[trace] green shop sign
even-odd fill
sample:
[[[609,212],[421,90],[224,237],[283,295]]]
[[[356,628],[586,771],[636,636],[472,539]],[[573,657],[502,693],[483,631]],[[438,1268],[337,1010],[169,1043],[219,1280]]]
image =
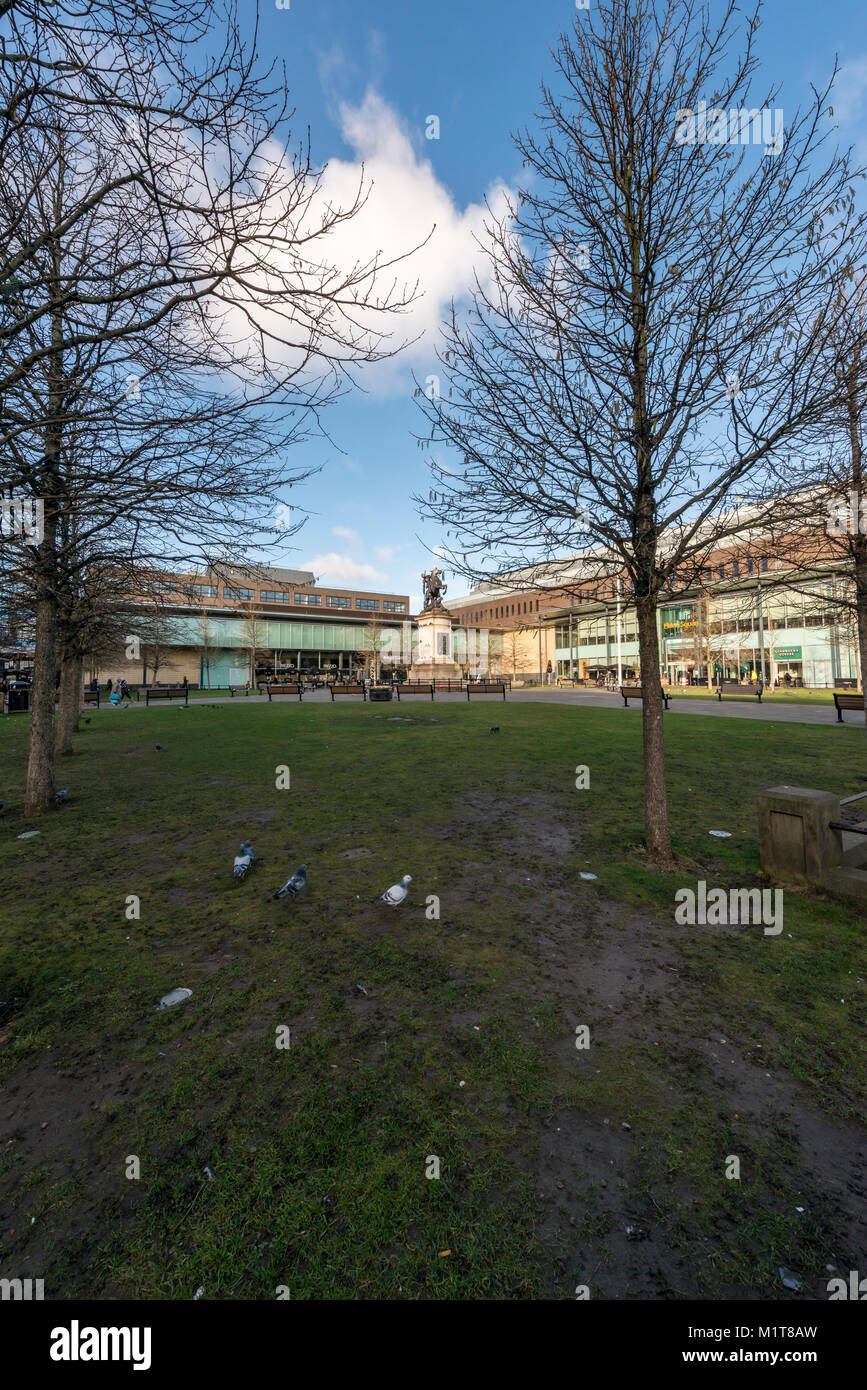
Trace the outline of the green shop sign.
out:
[[[773,653],[774,659],[778,661],[783,660],[802,660],[802,646],[789,646],[787,647],[779,647]]]

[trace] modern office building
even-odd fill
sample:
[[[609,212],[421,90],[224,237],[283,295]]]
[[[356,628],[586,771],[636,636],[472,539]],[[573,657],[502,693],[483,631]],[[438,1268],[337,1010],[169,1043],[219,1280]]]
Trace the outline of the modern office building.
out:
[[[408,595],[319,587],[312,572],[261,566],[247,566],[204,575],[190,574],[166,576],[160,580],[160,605],[141,604],[126,649],[100,661],[88,676],[172,682],[185,678],[206,688],[244,684],[257,671],[355,670],[375,653],[382,659],[399,659],[410,618]]]

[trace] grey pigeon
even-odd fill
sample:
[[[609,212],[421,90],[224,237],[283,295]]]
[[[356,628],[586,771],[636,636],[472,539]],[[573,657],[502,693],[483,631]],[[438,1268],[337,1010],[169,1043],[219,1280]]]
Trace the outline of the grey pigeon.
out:
[[[306,885],[306,880],[307,876],[306,865],[302,864],[296,871],[274,895],[275,899],[282,899],[287,897],[296,898]]]
[[[381,895],[373,900],[375,902],[383,902],[395,908],[399,906],[406,898],[408,891],[408,885],[412,880],[410,875],[404,875],[399,884],[392,885]]]
[[[243,879],[246,875],[254,861],[255,855],[251,841],[247,840],[241,844],[239,852],[235,857],[233,867],[233,877],[236,879]]]
[[[69,792],[69,787],[66,787],[56,792],[55,799],[58,804],[62,803],[67,799]]]
[[[491,726],[490,733],[497,734],[501,731],[499,726]]]
[[[156,743],[155,747],[156,751],[162,751],[162,745]]]

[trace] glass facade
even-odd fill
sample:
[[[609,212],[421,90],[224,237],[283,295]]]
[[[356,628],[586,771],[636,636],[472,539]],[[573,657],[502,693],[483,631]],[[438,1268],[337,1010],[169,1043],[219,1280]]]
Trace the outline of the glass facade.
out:
[[[772,680],[822,688],[857,676],[856,634],[844,611],[833,606],[834,581],[775,589],[754,586],[711,596],[707,602],[692,600],[660,606],[657,618],[662,678],[673,684],[689,681],[706,683],[709,664],[712,679],[747,680],[762,674],[766,683]],[[554,628],[558,673],[585,677],[598,668],[617,671],[617,613],[611,608],[606,615],[573,613],[571,655],[569,647],[569,621],[559,620]],[[635,609],[625,608],[621,614],[620,666],[636,668],[640,665]]]

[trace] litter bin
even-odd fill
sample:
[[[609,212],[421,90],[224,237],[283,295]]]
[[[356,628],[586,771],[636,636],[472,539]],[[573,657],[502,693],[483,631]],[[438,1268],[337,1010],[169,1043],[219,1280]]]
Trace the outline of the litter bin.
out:
[[[391,686],[374,686],[369,689],[368,695],[369,701],[391,701],[393,697],[393,691]]]
[[[13,686],[8,690],[7,701],[7,709],[10,714],[14,712],[30,712],[30,686]]]

